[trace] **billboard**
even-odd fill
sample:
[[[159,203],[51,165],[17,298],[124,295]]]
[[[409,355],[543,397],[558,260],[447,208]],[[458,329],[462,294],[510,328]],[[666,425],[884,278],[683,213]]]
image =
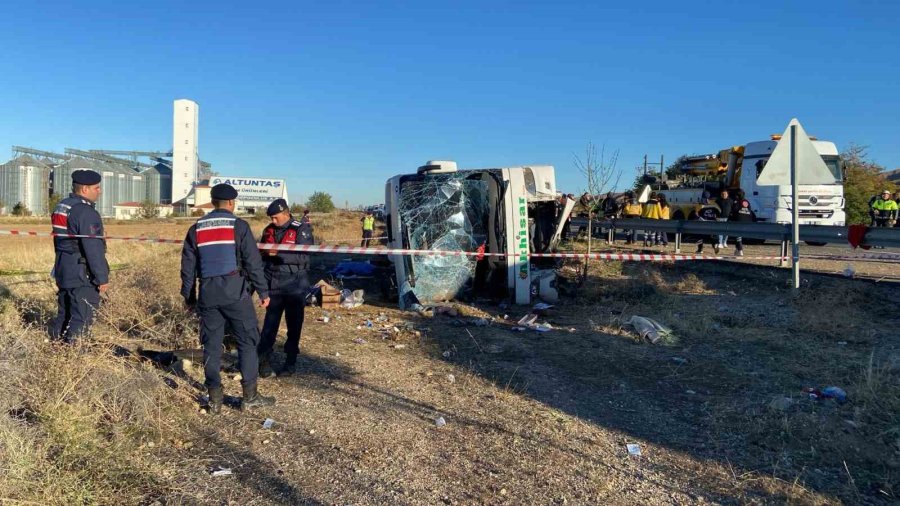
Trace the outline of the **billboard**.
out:
[[[231,185],[237,190],[238,194],[237,200],[243,205],[247,206],[267,204],[279,198],[287,198],[286,182],[282,179],[257,178],[241,177],[219,176],[213,176],[209,182],[210,187],[222,183]]]

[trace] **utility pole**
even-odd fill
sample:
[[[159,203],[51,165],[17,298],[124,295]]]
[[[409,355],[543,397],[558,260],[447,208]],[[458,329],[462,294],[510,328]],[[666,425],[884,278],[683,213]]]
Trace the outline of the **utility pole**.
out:
[[[790,169],[791,191],[792,223],[792,287],[794,291],[798,290],[800,286],[799,263],[800,265],[799,238],[799,218],[797,172],[797,168],[796,157],[797,153],[796,146],[796,125],[791,124],[790,129],[791,136],[790,153]]]

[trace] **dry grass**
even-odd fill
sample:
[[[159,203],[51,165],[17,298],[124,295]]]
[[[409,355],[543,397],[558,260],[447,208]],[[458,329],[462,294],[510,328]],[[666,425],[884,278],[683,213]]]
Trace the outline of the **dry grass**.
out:
[[[520,504],[889,503],[897,500],[900,463],[900,337],[893,331],[898,322],[890,287],[811,276],[799,299],[782,290],[784,271],[716,265],[592,263],[589,280],[547,317],[559,331],[515,333],[508,328],[527,309],[461,305],[459,317],[420,318],[373,299],[360,309],[332,311],[327,325],[319,308],[308,310],[302,345],[301,377],[263,382],[262,389],[279,397],[278,407],[248,416],[229,409],[217,420],[198,414],[196,381],[203,378],[197,367],[184,376],[114,353],[121,348],[167,349],[196,346],[196,319],[181,310],[177,282],[178,246],[110,242],[110,262],[117,264],[109,300],[102,305],[91,344],[71,348],[45,343],[43,326],[54,311],[54,288],[45,273],[52,254],[48,240],[0,238],[0,266],[37,273],[0,277],[0,381],[0,502],[54,504],[238,503],[243,504]],[[663,347],[637,342],[622,322],[635,313],[672,325],[679,340]],[[331,221],[313,216],[317,236],[359,235],[357,215],[349,214]],[[845,404],[803,398],[801,387],[841,385],[851,399]],[[178,238],[190,222],[154,224],[149,233]],[[117,235],[136,233],[149,224],[110,224]],[[218,465],[234,468],[234,477],[212,479],[207,470]],[[641,443],[643,458],[628,457],[623,444]],[[260,429],[265,416],[278,421],[274,431]],[[490,327],[469,325],[472,318],[491,318]],[[238,383],[228,379],[225,394],[237,395]],[[444,416],[449,424],[438,430],[435,417]],[[573,263],[562,270],[571,275],[580,269]],[[772,400],[791,399],[783,409]]]

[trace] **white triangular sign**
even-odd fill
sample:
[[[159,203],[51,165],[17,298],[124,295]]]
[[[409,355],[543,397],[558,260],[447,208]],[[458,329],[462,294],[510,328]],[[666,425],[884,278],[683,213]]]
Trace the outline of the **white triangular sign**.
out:
[[[797,118],[792,119],[768,160],[757,180],[758,185],[791,185],[790,164],[791,126],[796,126],[796,150],[797,184],[807,185],[822,184],[835,184],[834,174],[829,170]]]

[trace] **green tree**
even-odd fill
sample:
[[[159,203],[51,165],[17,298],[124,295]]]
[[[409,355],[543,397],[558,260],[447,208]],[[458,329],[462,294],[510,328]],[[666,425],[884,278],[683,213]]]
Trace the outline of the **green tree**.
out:
[[[324,192],[314,192],[307,201],[306,206],[311,212],[328,213],[334,211],[335,207],[331,195]]]
[[[151,200],[147,199],[142,202],[140,208],[139,208],[137,217],[141,219],[153,219],[159,217],[159,208],[157,204]]]
[[[846,203],[845,208],[848,224],[870,224],[869,202],[872,197],[881,193],[885,189],[895,191],[895,185],[887,180],[883,172],[883,167],[869,160],[866,146],[851,144],[841,155],[845,173],[844,195]]]
[[[58,204],[62,199],[60,195],[52,192],[49,196],[48,202],[49,212],[52,213],[55,209]]]
[[[31,214],[30,210],[21,202],[19,202],[12,208],[12,216],[30,216]]]
[[[292,215],[298,216],[302,215],[303,212],[305,208],[301,205],[296,203],[290,206],[290,211]]]
[[[681,174],[680,168],[684,163],[688,157],[687,155],[682,155],[677,159],[673,163],[666,167],[665,172],[669,179],[673,179]]]

